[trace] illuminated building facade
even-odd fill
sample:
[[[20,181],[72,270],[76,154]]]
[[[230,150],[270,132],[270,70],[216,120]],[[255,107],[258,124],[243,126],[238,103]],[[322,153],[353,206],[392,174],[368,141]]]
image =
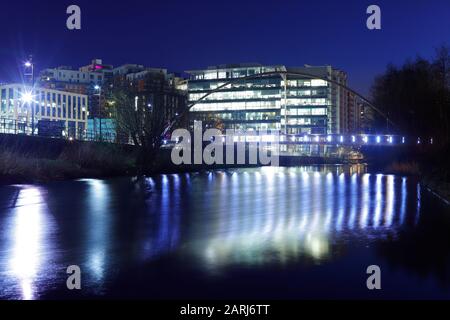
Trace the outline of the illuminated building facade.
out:
[[[50,89],[72,92],[75,93],[88,95],[89,101],[89,118],[102,118],[106,117],[105,104],[105,99],[102,98],[103,93],[101,89],[107,79],[111,77],[113,73],[113,66],[104,64],[101,59],[94,59],[90,64],[81,67],[76,70],[69,66],[62,66],[55,68],[44,69],[40,73],[39,82],[39,86]]]
[[[87,95],[44,88],[25,86],[21,84],[9,84],[0,86],[0,132],[11,134],[25,134],[29,135],[33,134],[34,129],[34,135],[58,137],[64,136],[69,138],[82,139],[87,129],[87,119],[88,99]]]
[[[288,68],[282,65],[270,66],[264,66],[257,64],[239,64],[214,66],[204,70],[186,71],[191,76],[188,82],[189,104],[194,103],[211,91],[233,80],[233,82],[208,96],[194,105],[191,109],[190,118],[194,121],[202,120],[207,127],[215,127],[220,129],[265,130],[277,130],[282,133],[293,134],[315,134],[342,133],[346,132],[346,124],[347,94],[344,89],[336,83],[346,85],[347,77],[345,72],[335,69],[330,66],[318,67],[307,66],[299,68]],[[261,77],[256,75],[275,71],[283,71],[306,74],[312,76],[294,75],[288,75],[285,81],[283,76],[277,74]],[[248,77],[240,81],[236,79]],[[334,82],[327,81],[323,79],[330,79]]]

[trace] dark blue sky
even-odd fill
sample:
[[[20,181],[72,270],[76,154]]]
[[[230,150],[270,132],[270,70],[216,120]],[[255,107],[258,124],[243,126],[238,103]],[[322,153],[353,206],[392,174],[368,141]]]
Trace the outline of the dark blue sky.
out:
[[[331,64],[348,72],[351,86],[366,95],[374,76],[382,72],[388,63],[401,64],[408,58],[414,58],[418,55],[428,58],[433,56],[435,47],[450,42],[450,0],[444,0],[374,0],[370,1],[360,0],[318,0],[312,1],[292,0],[238,0],[216,1],[140,0],[57,0],[17,0],[11,1],[1,0],[0,23],[0,80],[8,81],[16,76],[20,59],[30,53],[34,55],[38,68],[62,65],[82,65],[97,57],[110,64],[137,63],[155,67],[165,67],[172,71],[182,71],[216,64],[246,62],[259,62],[265,64],[283,64],[291,66]],[[82,31],[70,31],[66,29],[66,7],[71,4],[80,5],[82,12]],[[366,27],[366,7],[371,4],[380,5],[382,12],[382,31],[369,31]]]

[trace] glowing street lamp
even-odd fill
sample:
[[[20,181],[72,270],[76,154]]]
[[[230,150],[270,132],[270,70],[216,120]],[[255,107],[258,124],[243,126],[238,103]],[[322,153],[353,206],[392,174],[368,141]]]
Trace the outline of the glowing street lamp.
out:
[[[33,100],[34,101],[32,92],[30,91],[26,91],[24,92],[23,92],[20,98],[20,99],[24,105],[25,103],[29,107],[31,112],[32,130],[32,135],[34,135],[35,128],[34,123],[34,116],[35,112],[34,107],[32,104]]]
[[[22,94],[21,99],[23,103],[31,103],[33,101],[33,97],[31,92],[26,92]]]
[[[94,90],[98,92],[98,113],[97,115],[99,119],[99,131],[100,139],[102,142],[102,123],[101,106],[101,86],[97,84],[94,86]]]
[[[24,71],[24,76],[30,78],[28,79],[31,84],[33,84],[34,80],[34,65],[32,61],[31,56],[30,59],[25,61],[23,65],[25,70]]]

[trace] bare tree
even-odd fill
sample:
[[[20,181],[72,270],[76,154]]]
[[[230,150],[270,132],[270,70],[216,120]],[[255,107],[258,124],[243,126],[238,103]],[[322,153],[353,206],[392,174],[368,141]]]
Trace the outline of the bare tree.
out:
[[[153,105],[147,105],[139,101],[139,96],[134,94],[133,91],[122,88],[113,89],[112,99],[112,103],[114,110],[117,131],[132,141],[137,146],[141,149],[139,162],[142,167],[146,167],[151,166],[161,147],[161,136],[167,124],[164,118],[164,105],[161,100],[156,94]]]

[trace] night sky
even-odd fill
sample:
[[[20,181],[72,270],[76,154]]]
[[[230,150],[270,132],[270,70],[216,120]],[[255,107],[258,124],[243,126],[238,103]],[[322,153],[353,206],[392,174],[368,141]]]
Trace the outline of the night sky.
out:
[[[277,0],[267,1],[229,0],[225,1],[131,0],[57,0],[17,0],[11,1],[1,0],[0,19],[0,81],[10,81],[18,78],[18,64],[29,54],[33,54],[37,69],[62,65],[72,65],[76,67],[87,64],[94,58],[102,58],[104,62],[115,66],[126,63],[137,63],[153,67],[164,67],[177,72],[225,63],[254,62],[265,64],[281,64],[292,66],[331,64],[348,72],[350,86],[367,95],[374,76],[383,71],[388,63],[400,64],[419,55],[426,58],[432,58],[436,47],[445,43],[450,44],[450,0],[405,0],[373,1],[355,0],[329,1]],[[371,31],[366,28],[366,7],[371,4],[380,5],[382,12],[382,31]],[[66,27],[66,8],[71,4],[80,5],[82,12],[82,31],[69,31]]]

